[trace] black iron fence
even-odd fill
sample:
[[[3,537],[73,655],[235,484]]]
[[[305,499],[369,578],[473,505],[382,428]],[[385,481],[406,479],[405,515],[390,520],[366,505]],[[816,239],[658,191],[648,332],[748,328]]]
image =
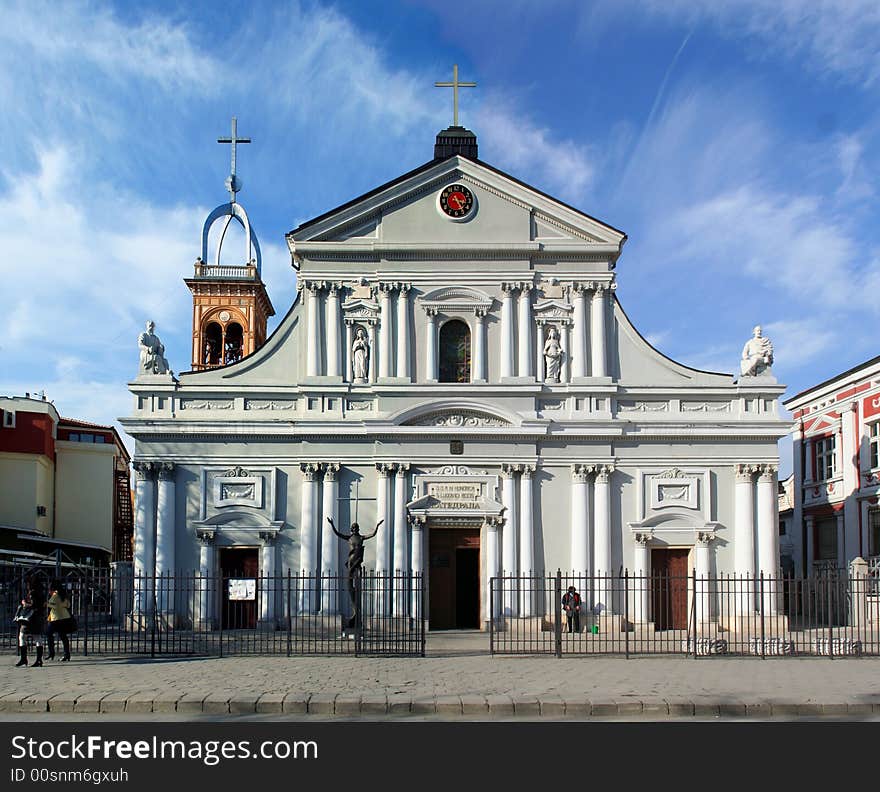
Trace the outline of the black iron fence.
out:
[[[880,654],[880,590],[873,575],[859,577],[840,572],[803,578],[759,576],[637,575],[624,571],[616,575],[575,575],[558,573],[492,578],[490,589],[490,650],[492,654],[623,655],[627,657],[656,654],[698,657],[744,655],[765,657],[802,655],[849,657]],[[579,609],[564,608],[562,600],[572,585],[578,597]]]
[[[66,570],[61,578],[70,595],[78,630],[71,635],[72,651],[84,655],[188,655],[211,656],[238,655],[343,655],[425,656],[424,588],[421,574],[365,572],[356,582],[353,597],[347,576],[322,574],[288,574],[229,577],[180,572],[172,575],[144,576],[131,574],[129,566],[113,569],[103,568]],[[40,577],[45,591],[52,569],[0,566],[0,647],[14,649],[19,634],[12,620],[15,610],[32,577]]]

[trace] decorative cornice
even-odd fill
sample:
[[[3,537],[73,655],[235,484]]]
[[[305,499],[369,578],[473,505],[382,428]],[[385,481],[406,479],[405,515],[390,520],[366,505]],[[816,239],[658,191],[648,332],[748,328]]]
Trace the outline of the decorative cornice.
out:
[[[493,415],[479,412],[475,410],[462,409],[460,410],[440,410],[419,416],[410,421],[405,422],[403,426],[425,426],[451,428],[468,428],[501,427],[513,426],[510,422]]]

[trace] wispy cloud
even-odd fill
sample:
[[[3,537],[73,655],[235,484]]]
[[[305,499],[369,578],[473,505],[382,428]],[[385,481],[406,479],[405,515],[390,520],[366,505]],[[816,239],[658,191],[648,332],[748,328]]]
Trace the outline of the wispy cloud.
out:
[[[730,0],[637,0],[635,5],[644,12],[693,25],[703,22],[710,25],[723,36],[742,38],[751,54],[761,57],[781,53],[791,57],[802,57],[818,70],[868,87],[874,85],[880,76],[880,49],[877,44],[880,33],[880,4],[873,0]]]

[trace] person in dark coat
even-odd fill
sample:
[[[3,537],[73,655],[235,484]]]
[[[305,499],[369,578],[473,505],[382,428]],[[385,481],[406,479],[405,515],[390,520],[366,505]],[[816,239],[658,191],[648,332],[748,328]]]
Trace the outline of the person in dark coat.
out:
[[[42,585],[36,577],[30,581],[26,597],[21,600],[21,604],[16,614],[16,622],[19,626],[19,660],[15,667],[28,666],[27,649],[28,640],[32,639],[36,647],[36,657],[33,667],[42,667],[44,637],[46,620],[46,598]]]
[[[580,633],[580,621],[581,599],[574,586],[570,586],[562,598],[562,603],[565,614],[567,618],[568,632]]]

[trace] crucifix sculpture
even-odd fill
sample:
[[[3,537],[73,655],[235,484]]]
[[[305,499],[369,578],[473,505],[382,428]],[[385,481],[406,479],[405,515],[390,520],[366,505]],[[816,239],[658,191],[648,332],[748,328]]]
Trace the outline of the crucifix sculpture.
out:
[[[236,174],[236,147],[238,143],[251,143],[251,138],[237,137],[237,119],[234,115],[232,119],[231,136],[218,138],[217,142],[223,144],[231,144],[231,172],[225,183],[231,197],[230,203],[235,203],[235,194],[240,190],[242,185],[241,181]]]
[[[454,121],[453,126],[459,126],[458,119],[458,89],[465,87],[476,87],[476,82],[460,82],[458,79],[458,67],[456,63],[453,68],[453,82],[435,82],[435,87],[449,87],[453,88],[454,107]]]
[[[348,621],[348,628],[356,628],[360,626],[360,610],[359,606],[365,541],[375,536],[384,520],[380,520],[373,532],[369,534],[361,534],[357,520],[358,504],[361,500],[377,500],[373,498],[359,498],[359,478],[354,482],[355,498],[338,498],[339,501],[355,502],[355,509],[354,520],[351,524],[350,533],[346,534],[338,531],[331,517],[327,519],[334,533],[349,544],[349,555],[345,565],[348,571],[348,590],[351,608],[351,615]]]

